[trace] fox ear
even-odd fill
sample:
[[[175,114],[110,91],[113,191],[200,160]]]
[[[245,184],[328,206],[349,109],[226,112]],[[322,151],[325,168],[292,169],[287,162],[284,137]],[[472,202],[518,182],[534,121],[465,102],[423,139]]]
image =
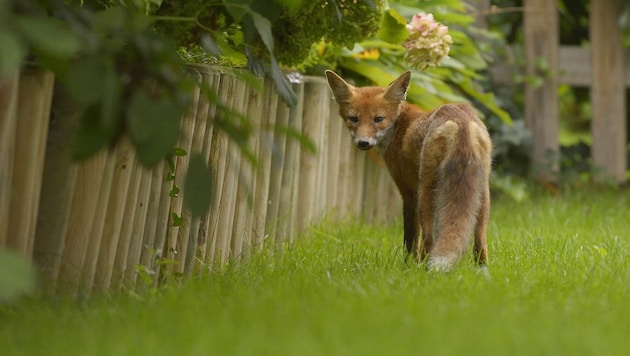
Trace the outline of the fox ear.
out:
[[[411,77],[411,71],[406,71],[399,77],[391,83],[389,85],[386,89],[384,96],[387,99],[393,101],[402,101],[406,100],[406,96]]]
[[[334,96],[336,102],[338,103],[351,101],[353,94],[353,86],[349,84],[345,81],[337,74],[330,70],[326,70],[325,72],[329,86]]]

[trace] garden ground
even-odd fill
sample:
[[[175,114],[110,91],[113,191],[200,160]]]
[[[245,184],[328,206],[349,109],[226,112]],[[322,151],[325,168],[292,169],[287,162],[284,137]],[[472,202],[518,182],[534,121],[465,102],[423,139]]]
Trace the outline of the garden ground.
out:
[[[268,248],[245,262],[184,281],[174,282],[162,289],[139,292],[124,291],[117,295],[81,300],[30,298],[11,306],[0,307],[0,348],[2,355],[213,355],[423,355],[495,354],[500,355],[622,355],[628,351],[630,304],[629,215],[630,191],[592,188],[563,192],[558,197],[539,190],[522,203],[503,197],[495,198],[489,230],[490,266],[491,279],[477,272],[470,255],[449,274],[435,274],[406,261],[402,246],[401,220],[387,225],[372,225],[351,221],[340,224],[322,223],[308,231],[303,239],[291,246]]]

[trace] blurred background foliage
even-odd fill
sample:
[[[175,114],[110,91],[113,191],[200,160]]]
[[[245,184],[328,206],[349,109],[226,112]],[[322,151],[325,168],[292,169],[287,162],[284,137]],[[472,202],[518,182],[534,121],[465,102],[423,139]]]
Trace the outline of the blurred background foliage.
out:
[[[150,164],[171,155],[179,133],[179,119],[189,104],[190,91],[197,85],[185,70],[188,63],[203,63],[250,70],[234,72],[253,83],[249,75],[270,76],[283,100],[293,106],[297,98],[286,75],[321,75],[326,68],[334,70],[357,85],[386,85],[412,65],[405,62],[403,42],[409,34],[405,26],[416,13],[431,13],[437,21],[447,25],[453,40],[449,55],[439,66],[413,72],[409,100],[428,110],[446,102],[465,101],[473,103],[490,129],[495,146],[495,171],[500,175],[527,177],[530,173],[531,136],[523,122],[523,82],[535,83],[537,78],[524,78],[518,69],[524,67],[522,16],[522,0],[491,0],[492,11],[479,12],[471,0],[124,0],[0,0],[0,76],[11,75],[25,62],[33,62],[52,70],[84,113],[74,140],[73,151],[75,158],[82,159],[114,143],[125,133],[130,136],[143,163]],[[590,109],[588,88],[559,87],[563,178],[588,181],[590,171]],[[558,0],[561,44],[588,46],[588,28],[589,0]],[[245,117],[218,104],[222,119],[213,123],[223,128],[238,142],[245,142],[254,129]],[[499,61],[515,65],[514,85],[499,85],[492,81],[491,66]],[[617,20],[623,31],[624,46],[630,46],[630,0],[624,0],[624,9]],[[217,102],[216,92],[203,90],[210,100]],[[255,164],[255,160],[243,145],[244,154]]]
[[[198,84],[186,72],[187,63],[205,63],[234,68],[247,68],[256,76],[271,76],[280,95],[292,106],[296,99],[286,74],[321,75],[325,69],[333,69],[358,85],[385,85],[411,66],[403,60],[405,49],[401,44],[409,34],[405,26],[416,12],[432,13],[437,21],[447,25],[453,40],[449,56],[437,67],[414,72],[409,100],[428,110],[446,102],[465,101],[473,103],[489,127],[494,140],[496,173],[525,178],[529,173],[530,135],[522,121],[523,89],[524,78],[515,70],[515,85],[496,85],[488,68],[499,61],[523,68],[522,0],[492,0],[493,11],[481,13],[472,5],[475,0],[205,0],[0,0],[0,77],[16,72],[24,62],[33,62],[52,70],[84,113],[72,147],[75,158],[82,159],[115,142],[123,134],[129,134],[143,163],[150,164],[171,154],[179,133],[179,119],[187,107],[190,90]],[[588,180],[590,141],[590,109],[588,88],[559,87],[561,115],[562,172]],[[561,44],[588,46],[588,28],[589,0],[558,0]],[[237,142],[246,142],[253,129],[246,118],[223,107],[219,103],[223,126]],[[622,29],[624,46],[630,46],[630,0],[623,0],[624,8],[617,21]],[[205,93],[214,102],[218,98],[209,89]],[[242,77],[249,78],[245,71],[237,71]],[[161,120],[145,119],[157,115]]]
[[[560,183],[574,185],[588,184],[596,172],[591,160],[591,137],[590,133],[591,117],[590,91],[588,87],[574,87],[564,84],[558,87],[560,131],[559,135],[561,172]],[[497,51],[501,59],[521,69],[524,68],[523,21],[523,0],[492,0],[491,2],[498,10],[487,17],[489,30],[502,36],[506,44]],[[590,43],[589,38],[589,21],[590,7],[597,2],[590,0],[558,0],[559,28],[560,45],[566,45],[588,47]],[[503,134],[494,138],[500,159],[499,169],[525,176],[529,173],[527,141],[517,139],[514,135],[525,138],[527,134],[523,124],[523,130],[516,128],[502,128],[508,135]],[[491,91],[495,93],[502,107],[506,109],[515,121],[522,120],[523,115],[524,93],[521,86],[494,85]],[[611,20],[617,22],[622,31],[622,43],[625,48],[630,48],[630,0],[623,0],[623,9],[619,17]],[[503,139],[514,142],[508,149],[508,154],[504,155],[505,149],[502,145]],[[515,82],[523,81],[522,77],[515,76]],[[630,137],[630,125],[628,125],[628,137]],[[523,144],[516,144],[519,140]],[[630,96],[626,94],[628,101]]]
[[[290,72],[320,76],[325,69],[332,69],[359,85],[373,84],[386,85],[411,65],[403,60],[405,49],[401,44],[409,35],[405,25],[415,13],[432,13],[438,21],[448,25],[453,41],[449,58],[444,59],[440,66],[415,72],[408,99],[424,108],[432,109],[445,102],[468,101],[474,104],[496,135],[512,125],[510,116],[495,97],[486,71],[503,42],[502,36],[475,27],[472,7],[460,0],[395,1],[373,0],[209,0],[0,0],[0,47],[4,49],[0,58],[0,75],[6,76],[16,72],[24,62],[31,62],[52,70],[83,114],[72,144],[73,157],[83,159],[113,144],[125,134],[130,137],[142,163],[149,165],[171,155],[179,135],[179,121],[189,104],[190,92],[197,84],[185,69],[187,63],[209,63],[234,68],[248,68],[254,75],[271,77],[279,93],[290,106],[295,104],[296,96],[286,74]],[[244,143],[254,130],[247,118],[222,106],[210,88],[202,88],[205,95],[219,106],[219,114],[213,123],[225,131],[237,142]],[[253,164],[255,160],[242,144],[243,151]],[[512,145],[516,140],[512,137],[503,144]],[[237,74],[247,78],[245,72],[237,70]]]

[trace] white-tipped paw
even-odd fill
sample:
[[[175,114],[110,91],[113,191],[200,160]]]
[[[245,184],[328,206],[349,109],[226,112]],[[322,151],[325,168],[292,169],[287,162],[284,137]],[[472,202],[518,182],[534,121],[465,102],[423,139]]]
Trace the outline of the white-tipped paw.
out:
[[[478,269],[478,273],[482,275],[484,277],[489,281],[493,280],[487,266],[480,266]]]
[[[428,270],[432,272],[449,272],[453,266],[453,262],[449,259],[444,257],[430,257],[428,263]]]

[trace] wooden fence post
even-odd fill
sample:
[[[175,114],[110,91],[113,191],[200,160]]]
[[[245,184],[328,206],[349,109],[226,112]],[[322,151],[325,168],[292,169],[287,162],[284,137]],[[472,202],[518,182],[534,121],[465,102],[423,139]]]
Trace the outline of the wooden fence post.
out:
[[[248,255],[261,248],[264,241],[266,229],[266,223],[270,208],[270,198],[272,187],[270,183],[272,176],[278,176],[277,172],[272,172],[273,162],[273,144],[278,138],[273,129],[276,124],[287,126],[287,122],[276,122],[278,109],[277,100],[266,100],[271,96],[265,93],[264,88],[268,88],[269,83],[262,79],[260,85],[263,89],[256,91],[252,97],[252,101],[247,113],[248,117],[257,119],[259,132],[254,138],[259,165],[255,173],[254,180],[254,196],[252,208],[253,220],[250,230],[251,237],[250,244],[244,252]],[[278,150],[284,150],[284,144],[280,144]]]
[[[300,99],[294,108],[282,105],[270,81],[265,81],[265,92],[255,92],[235,76],[218,72],[204,73],[204,81],[214,89],[222,103],[234,111],[246,111],[260,132],[251,138],[251,147],[257,154],[262,172],[255,176],[252,167],[242,159],[237,145],[224,130],[216,129],[205,121],[212,117],[214,126],[232,118],[221,116],[219,108],[196,94],[193,106],[184,119],[184,134],[178,145],[190,153],[201,152],[210,162],[215,192],[210,213],[202,219],[178,227],[171,226],[169,212],[188,214],[181,206],[181,196],[173,200],[169,195],[173,182],[166,178],[172,169],[164,160],[151,169],[140,167],[131,142],[125,137],[109,150],[102,150],[83,162],[74,163],[69,155],[72,133],[82,114],[60,91],[56,97],[50,130],[39,129],[18,162],[41,161],[45,137],[51,138],[46,147],[46,164],[21,170],[37,170],[31,180],[23,179],[20,197],[29,195],[41,198],[22,203],[27,208],[41,200],[38,219],[32,215],[36,210],[21,209],[23,226],[15,227],[26,231],[27,238],[16,240],[17,234],[7,235],[10,227],[0,225],[0,248],[16,241],[27,258],[33,250],[34,261],[40,265],[47,291],[75,296],[107,291],[135,283],[141,276],[139,288],[158,285],[158,278],[170,272],[187,273],[201,270],[210,264],[221,264],[244,257],[262,245],[266,234],[273,235],[277,243],[292,242],[296,231],[319,219],[332,209],[355,215],[363,210],[366,197],[364,180],[368,180],[375,200],[390,201],[389,190],[383,183],[384,169],[365,171],[372,163],[369,157],[354,148],[338,117],[326,83],[322,78],[312,78],[293,86]],[[15,137],[12,133],[25,125],[18,120],[23,116],[37,116],[47,127],[50,98],[42,96],[38,107],[20,107],[17,90],[28,92],[27,87],[34,85],[52,87],[52,78],[47,73],[45,83],[36,78],[15,78],[0,87],[0,122],[1,146],[8,149],[0,152],[0,168],[12,169],[14,157],[10,147]],[[13,190],[16,173],[0,171],[0,209],[0,222],[12,222],[14,205],[9,196]],[[298,140],[283,132],[284,128],[309,135],[320,150],[316,155],[302,149]],[[177,181],[181,187],[187,161],[182,157],[175,168]],[[370,205],[382,209],[387,204],[370,201]],[[44,179],[40,194],[36,183]],[[178,266],[169,266],[168,261],[178,261]],[[272,148],[282,151],[276,157]],[[37,231],[31,239],[31,229]]]
[[[299,142],[295,139],[287,138],[285,149],[285,167],[291,167],[290,169],[284,168],[281,184],[280,195],[280,205],[278,217],[287,220],[281,225],[275,238],[277,243],[288,242],[293,242],[299,221],[298,208],[301,195],[299,180],[301,172],[301,158],[303,150]],[[298,101],[295,107],[290,110],[288,127],[295,132],[302,132],[303,125],[304,99],[304,90],[305,86],[304,81],[300,83],[292,85],[298,97]]]
[[[42,179],[42,186],[40,194],[40,205],[38,214],[33,257],[40,270],[40,276],[44,285],[44,289],[50,293],[54,292],[56,282],[59,277],[59,272],[62,264],[67,262],[63,257],[66,236],[70,225],[69,216],[73,205],[78,165],[71,158],[70,146],[82,113],[72,101],[62,85],[55,85]]]
[[[12,136],[14,146],[11,150],[13,154],[12,162],[10,192],[3,199],[9,199],[9,214],[6,243],[9,248],[17,252],[25,258],[31,260],[34,245],[37,217],[44,165],[45,150],[47,138],[54,80],[54,73],[35,68],[28,67],[22,70],[17,88],[18,92],[16,116],[11,117],[15,120]],[[10,107],[15,104],[8,103]]]
[[[7,243],[8,239],[9,224],[11,212],[13,154],[15,141],[15,130],[17,119],[18,96],[19,80],[20,78],[19,73],[15,73],[11,78],[0,78],[0,247],[5,247]]]
[[[524,0],[525,13],[524,18],[524,37],[526,57],[526,78],[538,77],[542,79],[542,86],[526,85],[525,111],[526,121],[532,131],[534,144],[532,159],[535,177],[551,182],[556,179],[556,175],[559,169],[558,160],[559,145],[558,141],[559,119],[557,86],[558,82],[557,73],[557,50],[559,41],[558,26],[558,14],[555,1],[545,0]]]
[[[625,182],[626,178],[626,118],[624,58],[623,48],[621,44],[621,34],[617,20],[622,9],[622,0],[604,0],[592,5],[590,9],[590,40],[592,51],[592,80],[591,89],[592,111],[592,155],[595,168],[602,168],[605,175],[611,177],[620,183]]]
[[[302,149],[300,159],[300,173],[299,184],[300,198],[298,208],[298,229],[301,233],[315,220],[322,217],[321,211],[322,203],[320,199],[325,198],[320,196],[322,185],[318,180],[326,178],[321,172],[324,149],[324,140],[323,135],[329,111],[329,96],[328,89],[323,79],[317,78],[310,78],[305,82],[304,93],[303,129],[302,133],[312,139],[316,145],[318,151],[315,156],[308,152]]]

